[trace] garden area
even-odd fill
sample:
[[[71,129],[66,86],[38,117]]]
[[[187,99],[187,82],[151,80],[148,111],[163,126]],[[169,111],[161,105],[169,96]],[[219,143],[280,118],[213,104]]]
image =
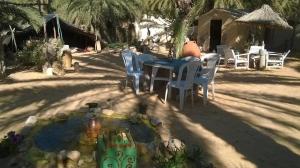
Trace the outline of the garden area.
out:
[[[0,2],[0,94],[0,167],[7,168],[123,168],[127,167],[164,168],[297,168],[300,164],[300,53],[297,49],[299,28],[297,24],[299,2],[292,0],[286,3],[282,1],[249,1],[155,0],[115,0],[80,0],[48,1],[14,0]],[[262,12],[273,12],[283,19],[280,23],[270,21],[268,26],[262,25],[260,20],[253,23],[248,16]],[[211,32],[218,32],[216,19],[221,19],[221,41]],[[244,32],[243,27],[258,25],[255,32],[249,31]],[[279,41],[274,34],[287,39]],[[242,20],[247,18],[247,23],[233,20]],[[202,22],[206,19],[209,24]]]

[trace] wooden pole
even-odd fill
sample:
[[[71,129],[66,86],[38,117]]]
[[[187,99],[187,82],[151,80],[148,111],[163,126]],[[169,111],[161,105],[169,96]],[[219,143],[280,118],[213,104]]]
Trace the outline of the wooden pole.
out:
[[[44,19],[44,40],[46,43],[47,39],[47,34],[46,23],[46,19]]]
[[[12,41],[15,48],[16,53],[18,49],[17,46],[14,33],[15,29],[16,28],[12,29],[12,28],[9,24],[9,29],[10,27]]]

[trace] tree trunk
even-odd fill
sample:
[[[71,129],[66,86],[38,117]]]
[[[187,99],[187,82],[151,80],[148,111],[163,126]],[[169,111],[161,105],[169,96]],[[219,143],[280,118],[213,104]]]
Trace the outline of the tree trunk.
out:
[[[95,30],[95,51],[97,52],[101,52],[101,37],[100,32],[96,27]]]
[[[0,37],[0,79],[4,77],[5,75],[5,71],[4,56],[4,48],[2,42],[2,37]]]

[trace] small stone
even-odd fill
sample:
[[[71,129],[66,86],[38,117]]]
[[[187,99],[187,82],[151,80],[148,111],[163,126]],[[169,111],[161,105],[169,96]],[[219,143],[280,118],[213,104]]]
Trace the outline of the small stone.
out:
[[[105,115],[110,116],[114,114],[114,111],[109,109],[105,109],[101,112]]]
[[[79,62],[75,62],[74,65],[74,70],[75,72],[79,72],[80,71],[80,67]]]
[[[157,126],[158,126],[162,125],[162,121],[157,118],[153,117],[151,117],[150,120],[151,124],[156,127]]]
[[[67,120],[68,118],[67,114],[63,113],[58,113],[54,116],[58,119],[61,120]]]
[[[78,166],[82,166],[84,164],[84,160],[82,159],[81,158],[78,162]]]
[[[78,151],[70,151],[69,153],[68,151],[67,158],[68,158],[77,163],[79,161],[80,157],[80,152]]]
[[[164,143],[165,147],[171,152],[178,151],[180,151],[185,148],[185,146],[183,142],[177,139],[170,139],[169,141]]]
[[[26,121],[25,124],[27,126],[34,126],[37,122],[37,117],[35,116],[29,116]]]
[[[57,156],[58,160],[65,160],[67,157],[67,151],[65,150],[61,150],[58,154]]]
[[[53,68],[47,68],[45,74],[49,76],[53,76]]]

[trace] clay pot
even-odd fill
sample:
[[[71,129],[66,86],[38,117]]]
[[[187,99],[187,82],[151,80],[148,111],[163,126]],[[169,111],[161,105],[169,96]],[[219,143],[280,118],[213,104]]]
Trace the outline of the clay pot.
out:
[[[100,132],[101,126],[100,122],[99,121],[99,120],[94,117],[89,120],[87,128],[86,133],[88,137],[88,138],[92,139],[96,139],[98,136]]]
[[[186,43],[185,44],[183,47],[182,57],[183,55],[183,57],[188,56],[192,56],[200,58],[201,57],[201,53],[200,49],[196,43],[195,41],[190,41]]]
[[[67,50],[63,51],[63,57],[62,55],[63,63],[63,67],[66,68],[71,68],[72,64],[72,56],[70,51],[65,51]]]

